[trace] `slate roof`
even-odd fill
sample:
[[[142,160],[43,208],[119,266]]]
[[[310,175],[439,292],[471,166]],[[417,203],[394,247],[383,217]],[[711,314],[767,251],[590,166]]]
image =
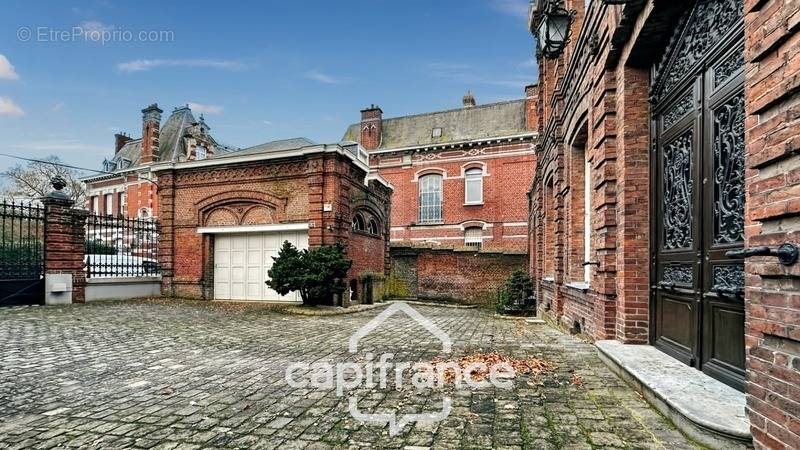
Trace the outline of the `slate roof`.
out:
[[[392,118],[382,119],[382,139],[379,149],[387,149],[422,146],[487,138],[516,135],[528,132],[525,126],[525,99],[519,99],[470,107]],[[356,123],[349,126],[342,140],[360,142],[360,124]],[[441,128],[441,137],[433,137],[433,128]]]
[[[179,161],[186,157],[187,151],[183,138],[187,133],[190,126],[199,122],[193,115],[191,110],[187,105],[175,109],[167,119],[162,123],[160,128],[159,147],[160,161]],[[115,163],[116,170],[131,168],[140,164],[142,138],[127,142],[115,155],[111,161]],[[215,143],[216,157],[237,150],[237,148],[221,145],[210,136],[207,137]],[[129,162],[125,165],[121,164],[123,159]]]
[[[293,138],[273,141],[265,143],[221,155],[216,158],[221,158],[233,156],[241,156],[253,154],[275,152],[300,148],[312,145],[316,145],[316,142],[304,137]]]

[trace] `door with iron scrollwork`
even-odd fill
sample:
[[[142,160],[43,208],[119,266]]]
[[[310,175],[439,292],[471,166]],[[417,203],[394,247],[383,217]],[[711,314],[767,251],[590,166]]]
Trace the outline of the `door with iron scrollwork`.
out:
[[[742,247],[744,228],[744,104],[743,81],[743,24],[741,0],[699,0],[682,18],[669,44],[662,61],[654,67],[652,88],[653,106],[653,220],[652,224],[653,246],[651,329],[651,342],[670,355],[738,389],[744,389],[744,273],[741,261],[728,259],[724,252]]]

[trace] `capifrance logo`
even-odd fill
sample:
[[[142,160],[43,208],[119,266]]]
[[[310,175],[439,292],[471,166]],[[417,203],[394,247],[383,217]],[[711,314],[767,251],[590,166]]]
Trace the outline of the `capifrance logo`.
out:
[[[451,412],[452,398],[444,395],[441,410],[396,416],[396,412],[369,413],[361,411],[358,406],[358,397],[349,393],[360,387],[385,389],[392,384],[400,391],[409,377],[411,386],[420,391],[443,386],[450,381],[456,389],[468,388],[479,389],[492,386],[504,389],[512,389],[515,370],[509,363],[501,362],[489,366],[481,362],[470,363],[463,368],[458,362],[421,362],[395,361],[395,354],[390,352],[375,355],[371,352],[365,352],[362,362],[344,361],[335,363],[321,362],[309,363],[296,361],[286,368],[285,381],[292,388],[311,388],[335,391],[338,397],[348,396],[348,411],[353,418],[361,422],[382,425],[388,424],[390,437],[396,435],[408,424],[420,422],[437,422],[446,419]],[[359,354],[359,342],[382,325],[397,313],[403,313],[441,342],[441,352],[449,355],[452,351],[452,342],[449,336],[434,323],[406,303],[398,302],[392,304],[349,337],[348,352],[353,355]],[[476,373],[488,373],[488,377],[477,379],[472,375]]]

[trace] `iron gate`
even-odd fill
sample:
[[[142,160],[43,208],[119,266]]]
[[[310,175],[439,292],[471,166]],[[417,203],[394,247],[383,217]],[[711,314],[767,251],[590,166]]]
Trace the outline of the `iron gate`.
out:
[[[5,306],[35,304],[44,304],[44,280],[43,276],[44,262],[44,207],[31,204],[21,204],[3,201],[0,206],[0,307]]]

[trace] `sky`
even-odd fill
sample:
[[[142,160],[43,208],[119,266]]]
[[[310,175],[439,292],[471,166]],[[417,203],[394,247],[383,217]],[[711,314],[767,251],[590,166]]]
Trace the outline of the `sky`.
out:
[[[0,8],[0,152],[35,158],[56,154],[67,163],[98,169],[104,159],[113,155],[114,133],[125,132],[135,137],[141,136],[141,108],[157,102],[166,116],[177,106],[189,104],[197,114],[202,112],[217,141],[242,148],[274,140],[302,136],[322,143],[339,142],[348,124],[358,121],[362,108],[375,103],[384,110],[384,118],[461,107],[461,97],[470,89],[479,104],[523,97],[523,86],[537,81],[533,38],[524,25],[528,0],[402,0],[164,1],[80,0],[65,1],[5,0]],[[0,156],[0,172],[19,162]]]

